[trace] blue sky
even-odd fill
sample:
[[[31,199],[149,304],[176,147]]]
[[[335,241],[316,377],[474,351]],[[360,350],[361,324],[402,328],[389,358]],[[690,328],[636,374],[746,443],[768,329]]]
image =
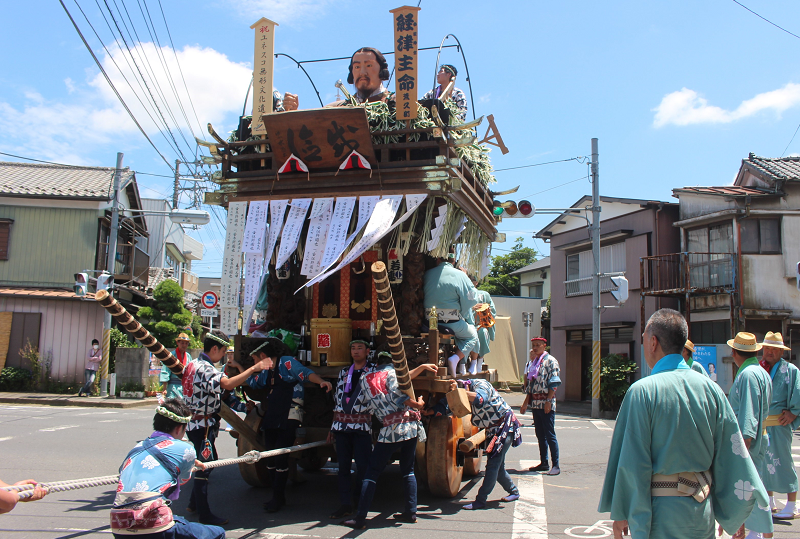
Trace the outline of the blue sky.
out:
[[[493,114],[510,153],[492,152],[494,168],[501,169],[588,155],[592,136],[599,138],[601,194],[610,196],[671,200],[671,188],[689,185],[729,185],[748,152],[771,157],[800,152],[800,135],[788,144],[800,122],[800,40],[766,23],[731,0],[651,2],[487,2],[422,0],[420,16],[420,47],[437,47],[446,34],[455,34],[464,47],[477,115]],[[0,59],[0,152],[72,164],[113,166],[117,151],[125,152],[125,164],[141,172],[171,175],[169,168],[138,131],[118,103],[58,1],[6,4],[0,46],[5,52]],[[170,50],[161,49],[195,134],[210,120],[221,134],[233,129],[241,112],[253,59],[252,23],[264,15],[279,23],[275,50],[302,60],[346,56],[365,44],[389,51],[392,38],[390,10],[402,3],[311,0],[162,0],[163,9],[192,101],[190,106]],[[528,195],[537,208],[566,207],[591,190],[586,179],[551,189],[586,175],[586,165],[571,162],[497,172],[497,190],[521,185],[517,199]],[[63,0],[85,36],[160,152],[172,163],[177,156],[148,119],[78,9],[79,4],[120,65],[124,65],[96,2]],[[162,46],[170,45],[157,0],[107,0],[113,11],[128,9],[138,34],[129,45],[152,61],[156,81],[190,142],[191,136],[167,80],[161,73],[156,49],[138,10],[147,5]],[[742,4],[800,36],[800,4],[784,0],[741,0]],[[280,57],[276,62],[275,86],[299,94],[301,108],[319,106],[310,84],[292,62]],[[197,274],[220,275],[222,231],[218,221],[192,234],[206,244],[205,260],[194,265]],[[549,215],[507,220],[501,225],[510,242],[494,245],[500,255],[518,235],[545,254],[549,248],[530,236],[549,222]],[[325,102],[335,99],[334,81],[346,78],[347,61],[306,64]],[[143,196],[171,196],[171,179],[139,174]],[[462,57],[453,49],[444,49],[441,61],[458,66],[458,86],[469,94]],[[420,70],[433,78],[436,53],[421,52]]]

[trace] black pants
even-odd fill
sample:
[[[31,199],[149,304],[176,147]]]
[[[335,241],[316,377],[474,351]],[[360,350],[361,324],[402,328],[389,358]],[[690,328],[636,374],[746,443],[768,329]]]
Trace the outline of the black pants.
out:
[[[372,450],[372,437],[369,432],[363,431],[348,430],[335,433],[335,443],[338,465],[338,482],[340,501],[341,505],[351,505],[353,500],[352,489],[352,480],[351,473],[353,461],[355,461],[357,472],[357,482],[359,494],[368,467]]]
[[[271,450],[293,446],[296,436],[296,430],[299,426],[299,422],[293,420],[288,422],[289,426],[286,428],[281,428],[263,429],[265,446],[265,450]],[[288,471],[289,453],[265,459],[266,464],[268,469],[275,469],[281,471]]]
[[[196,509],[200,522],[214,519],[208,500],[208,494],[209,476],[213,470],[199,471],[194,472],[192,491],[188,507]],[[208,429],[208,439],[211,449],[211,455],[207,458],[203,457],[202,453],[205,447],[206,433],[206,427],[199,428],[191,431],[187,431],[187,436],[194,447],[196,452],[196,458],[202,462],[208,462],[218,460],[218,455],[215,445],[215,441],[218,434],[218,426],[215,425]]]

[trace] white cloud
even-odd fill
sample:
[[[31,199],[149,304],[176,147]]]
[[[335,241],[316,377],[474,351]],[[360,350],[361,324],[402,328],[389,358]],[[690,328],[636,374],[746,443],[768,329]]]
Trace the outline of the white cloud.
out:
[[[29,156],[33,147],[43,159],[78,164],[98,164],[87,162],[88,148],[112,144],[124,136],[142,146],[147,145],[101,73],[95,72],[84,85],[78,84],[70,79],[64,80],[68,94],[57,99],[47,98],[35,91],[25,92],[23,104],[14,106],[0,100],[0,146]],[[188,45],[176,53],[197,115],[197,120],[189,102],[174,54],[167,47],[160,50],[153,43],[140,43],[132,50],[141,70],[152,69],[148,85],[158,99],[157,89],[169,106],[160,105],[161,111],[172,126],[176,122],[181,126],[190,145],[195,146],[172,88],[173,84],[184,105],[184,109],[195,132],[208,138],[205,127],[210,121],[221,135],[235,126],[252,72],[246,64],[234,62],[214,49]],[[108,54],[102,60],[103,66],[134,115],[156,145],[166,154],[169,149],[136,94],[147,104],[145,89],[139,87],[133,75],[134,65],[126,52],[111,48],[111,54],[136,92],[126,82]],[[158,113],[148,104],[147,109],[154,119],[159,119]],[[163,54],[167,72],[172,74],[171,80],[165,72],[159,52]],[[175,136],[181,143],[183,151],[187,150],[176,131]],[[145,56],[149,61],[148,67],[141,61]],[[175,119],[168,116],[168,107]]]
[[[669,124],[682,126],[695,124],[714,123],[728,123],[740,120],[757,114],[764,111],[772,111],[778,116],[790,108],[800,105],[800,84],[789,83],[782,88],[759,94],[752,98],[744,101],[734,110],[728,110],[708,104],[708,100],[700,96],[696,91],[685,88],[664,96],[659,106],[652,110],[656,113],[653,122],[654,127],[659,128]]]
[[[230,4],[244,16],[253,18],[253,23],[261,17],[265,17],[281,25],[296,26],[309,21],[321,18],[326,12],[326,8],[333,3],[333,0],[229,0]]]

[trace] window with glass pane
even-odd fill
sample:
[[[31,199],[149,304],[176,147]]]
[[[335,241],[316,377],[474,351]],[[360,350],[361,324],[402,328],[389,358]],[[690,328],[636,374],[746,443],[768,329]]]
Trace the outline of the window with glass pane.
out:
[[[773,253],[781,253],[780,225],[780,221],[776,219],[762,219],[758,220],[760,232],[760,247],[759,252],[764,254]]]
[[[745,219],[739,222],[740,228],[740,235],[741,249],[742,253],[759,253],[759,221],[756,219]]]
[[[578,279],[580,275],[579,254],[567,255],[567,280]]]
[[[530,297],[534,298],[538,298],[541,299],[543,296],[543,283],[535,283],[537,284],[533,284],[530,288]]]

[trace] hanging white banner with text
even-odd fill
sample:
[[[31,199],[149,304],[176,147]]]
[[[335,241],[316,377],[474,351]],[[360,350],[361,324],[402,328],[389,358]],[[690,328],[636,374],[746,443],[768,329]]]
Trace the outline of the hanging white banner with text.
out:
[[[236,310],[238,319],[239,295],[241,283],[242,261],[241,247],[243,238],[247,207],[247,202],[233,202],[229,204],[226,226],[226,235],[221,278],[220,303],[221,310],[230,309]],[[228,334],[236,333],[239,328],[222,325],[221,329]]]
[[[375,206],[381,198],[380,196],[363,196],[359,198],[358,219],[357,224],[353,233],[346,239],[345,244],[349,245],[357,234],[363,229],[368,220],[372,216]]]
[[[266,228],[267,216],[269,205],[269,201],[254,201],[250,203],[247,218],[242,246],[242,252],[249,253],[263,253]]]
[[[258,293],[261,280],[262,269],[264,265],[263,262],[263,255],[260,253],[245,253],[245,272],[244,305],[244,312],[248,312],[250,308],[255,302]]]
[[[332,215],[333,198],[314,199],[314,201],[310,216],[310,220],[304,252],[301,274],[311,277],[315,276],[322,270],[321,262],[325,249],[328,232],[331,221]]]
[[[268,242],[264,257],[266,267],[271,259],[279,236],[282,228],[284,218],[289,200],[272,200],[270,203],[270,221]]]
[[[281,235],[281,242],[276,261],[276,268],[280,267],[289,259],[291,255],[296,249],[305,220],[306,215],[312,199],[307,198],[305,199],[295,199],[291,201],[288,214]]]
[[[324,254],[320,266],[322,268],[327,268],[336,261],[347,246],[346,239],[347,234],[352,215],[355,205],[356,197],[336,197],[335,206],[330,224],[326,241]]]
[[[323,280],[327,277],[353,261],[375,244],[389,232],[407,220],[425,199],[428,195],[406,195],[406,202],[407,210],[402,217],[393,224],[392,223],[402,200],[402,195],[393,195],[384,197],[377,203],[367,224],[361,239],[335,268],[319,275],[304,286],[308,287]]]

